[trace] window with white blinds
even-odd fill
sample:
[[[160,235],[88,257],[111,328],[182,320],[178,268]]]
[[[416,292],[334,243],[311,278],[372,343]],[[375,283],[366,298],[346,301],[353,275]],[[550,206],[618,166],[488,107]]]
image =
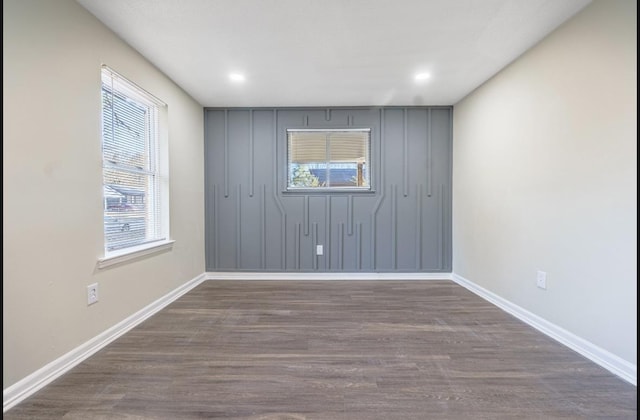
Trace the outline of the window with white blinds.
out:
[[[370,190],[370,129],[338,129],[332,130],[310,129],[289,129],[287,133],[288,167],[288,190],[305,189],[347,189]]]
[[[161,241],[168,240],[168,181],[163,164],[165,151],[160,140],[160,122],[161,112],[166,105],[151,95],[104,65],[102,71],[102,129],[104,226],[105,256]]]

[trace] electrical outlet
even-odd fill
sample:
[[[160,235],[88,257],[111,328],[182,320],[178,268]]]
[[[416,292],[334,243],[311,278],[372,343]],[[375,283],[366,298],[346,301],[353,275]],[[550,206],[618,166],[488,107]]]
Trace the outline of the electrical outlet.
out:
[[[95,283],[88,286],[87,287],[87,299],[88,305],[91,305],[97,302],[98,302],[98,283]]]
[[[323,245],[317,245],[316,248],[316,255],[320,256],[323,255]]]
[[[547,287],[546,283],[547,279],[547,273],[542,271],[537,271],[537,275],[536,282],[538,288],[545,289],[545,291]]]

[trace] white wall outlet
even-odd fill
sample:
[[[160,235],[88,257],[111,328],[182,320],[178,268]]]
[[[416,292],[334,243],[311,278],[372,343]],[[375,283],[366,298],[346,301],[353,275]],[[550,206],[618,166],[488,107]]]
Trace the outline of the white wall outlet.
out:
[[[317,245],[316,248],[316,255],[321,256],[319,255],[323,255],[323,245]]]
[[[547,285],[546,286],[547,279],[547,273],[541,270],[537,271],[536,283],[538,288],[545,289],[546,291]]]
[[[97,302],[98,302],[98,283],[95,283],[88,286],[87,287],[87,299],[88,305],[91,305]]]

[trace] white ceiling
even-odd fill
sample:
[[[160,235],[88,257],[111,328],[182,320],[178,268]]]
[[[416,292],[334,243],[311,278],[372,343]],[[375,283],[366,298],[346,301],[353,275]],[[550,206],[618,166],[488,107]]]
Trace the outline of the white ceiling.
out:
[[[206,107],[409,105],[453,105],[588,4],[591,0],[76,0]],[[245,74],[246,79],[243,83],[231,82],[228,74],[233,72]],[[415,82],[414,74],[427,71],[431,76],[427,81]]]

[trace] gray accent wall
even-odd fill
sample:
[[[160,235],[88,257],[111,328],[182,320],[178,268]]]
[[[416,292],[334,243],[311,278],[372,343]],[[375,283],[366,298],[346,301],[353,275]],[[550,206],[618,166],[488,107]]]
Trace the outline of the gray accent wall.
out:
[[[451,199],[452,107],[366,107],[362,108],[345,108],[205,109],[206,271],[392,272],[451,272]],[[297,192],[286,191],[287,160],[286,130],[297,128],[327,129],[346,128],[371,128],[371,191]],[[316,255],[316,245],[323,245],[324,255]]]

